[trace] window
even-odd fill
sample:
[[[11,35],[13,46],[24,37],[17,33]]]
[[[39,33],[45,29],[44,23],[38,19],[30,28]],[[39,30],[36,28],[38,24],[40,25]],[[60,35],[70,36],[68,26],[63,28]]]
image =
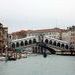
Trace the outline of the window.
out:
[[[33,43],[36,43],[37,42],[36,39],[33,39]]]
[[[16,45],[16,47],[19,47],[19,42],[17,42]]]
[[[24,46],[24,44],[22,40],[20,44],[22,46]]]
[[[2,31],[0,31],[0,37],[2,35]]]
[[[48,39],[47,40],[46,38],[45,43],[48,44]]]
[[[32,44],[32,40],[30,38],[29,43],[30,44]]]

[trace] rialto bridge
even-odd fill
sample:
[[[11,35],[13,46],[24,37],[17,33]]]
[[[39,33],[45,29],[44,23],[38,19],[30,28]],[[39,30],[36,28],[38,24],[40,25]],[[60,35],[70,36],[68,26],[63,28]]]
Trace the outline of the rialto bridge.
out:
[[[74,47],[69,44],[68,42],[60,40],[53,38],[48,37],[50,36],[45,36],[41,38],[40,36],[40,38],[37,36],[32,36],[28,37],[20,39],[12,40],[11,43],[11,47],[17,49],[15,48],[19,49],[20,48],[22,50],[32,51],[34,53],[42,53],[44,48],[44,50],[48,50],[52,53],[55,53],[57,51],[70,51],[68,50],[73,49],[74,51]]]

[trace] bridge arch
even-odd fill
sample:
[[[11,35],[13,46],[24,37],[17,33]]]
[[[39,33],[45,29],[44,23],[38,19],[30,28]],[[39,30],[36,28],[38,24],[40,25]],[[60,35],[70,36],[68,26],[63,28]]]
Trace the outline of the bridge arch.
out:
[[[33,44],[37,42],[35,38],[33,40]]]
[[[25,41],[25,45],[28,45],[28,41],[26,39]]]
[[[49,40],[47,39],[46,38],[45,43],[48,44]]]
[[[63,47],[65,46],[62,42],[61,47],[61,48],[65,48]]]
[[[52,40],[51,41],[50,39],[49,44],[52,44]]]
[[[24,44],[22,40],[20,44],[22,46],[24,46]]]
[[[12,48],[15,48],[16,47],[14,42],[13,44],[12,42]]]
[[[66,43],[65,48],[68,49],[68,45]]]
[[[53,45],[56,46],[56,41],[55,42],[54,40]]]
[[[19,42],[16,42],[16,47],[19,47]]]
[[[29,43],[30,44],[32,44],[32,40],[30,38]]]
[[[60,47],[60,42],[59,43],[58,41],[57,46]]]

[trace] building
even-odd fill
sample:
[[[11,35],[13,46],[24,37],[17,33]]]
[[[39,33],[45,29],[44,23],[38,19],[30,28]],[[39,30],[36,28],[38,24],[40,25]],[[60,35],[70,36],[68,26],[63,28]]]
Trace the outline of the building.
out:
[[[54,28],[52,29],[48,29],[36,30],[30,30],[27,32],[27,36],[42,36],[40,37],[45,36],[43,37],[47,36],[51,38],[62,39],[62,34],[65,30],[64,29]]]
[[[0,23],[0,49],[5,48],[8,44],[8,27],[3,27],[3,25],[4,24]]]
[[[62,34],[65,30],[64,29],[54,28],[52,29],[48,29],[34,30],[29,30],[27,31],[23,30],[16,32],[12,32],[14,33],[10,34],[9,38],[10,36],[10,41],[18,39],[20,39],[33,36],[34,37],[38,37],[39,41],[43,41],[47,36],[50,38],[54,38],[60,40],[62,40]]]
[[[70,26],[72,27],[68,27],[66,31],[62,33],[62,40],[66,41],[73,45],[75,45],[75,26]]]
[[[9,35],[9,38],[14,40],[24,38],[27,36],[27,31],[23,30],[15,32],[13,32],[13,33]]]
[[[43,42],[47,37],[52,38],[59,39],[57,40],[62,40],[62,34],[65,30],[64,29],[54,28],[52,29],[48,29],[34,30],[29,30],[27,31],[23,30],[16,32],[11,33],[13,34],[9,34],[9,43],[10,41],[9,46],[10,46],[12,41],[14,40],[18,40],[27,38],[31,37],[36,37],[37,40],[38,38],[38,42]],[[32,39],[33,38],[31,38],[31,39]],[[28,39],[28,41],[29,41],[29,40]]]

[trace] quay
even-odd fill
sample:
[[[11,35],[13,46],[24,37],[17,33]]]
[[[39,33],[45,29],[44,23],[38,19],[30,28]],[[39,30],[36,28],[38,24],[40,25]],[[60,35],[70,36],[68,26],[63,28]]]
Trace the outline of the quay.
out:
[[[0,61],[5,60],[14,60],[23,58],[27,58],[27,52],[24,52],[16,51],[13,49],[9,49],[4,52],[1,52],[0,55]]]

